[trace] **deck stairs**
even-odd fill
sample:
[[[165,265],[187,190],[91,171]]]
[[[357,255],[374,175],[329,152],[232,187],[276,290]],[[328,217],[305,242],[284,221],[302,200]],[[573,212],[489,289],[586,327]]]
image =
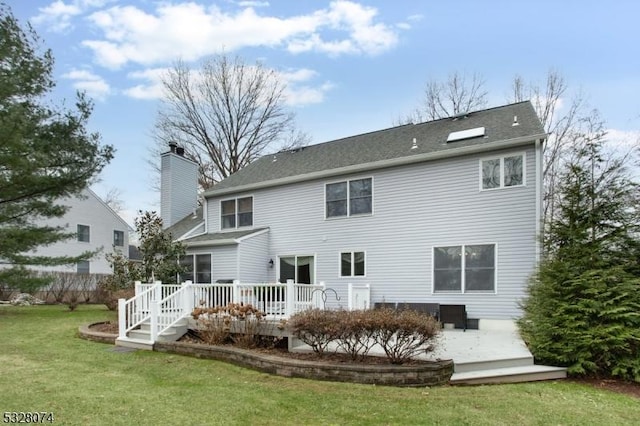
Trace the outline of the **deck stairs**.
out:
[[[119,346],[147,350],[153,350],[153,342],[151,341],[150,322],[146,321],[137,328],[128,332],[126,337],[118,337],[116,340],[116,345]],[[188,330],[188,318],[184,318],[158,335],[156,341],[163,341],[167,342],[176,341],[186,334]]]
[[[456,362],[454,358],[454,373],[450,380],[450,384],[463,384],[467,385],[484,384],[509,383],[529,382],[533,381],[563,379],[566,378],[566,368],[540,365],[536,365],[532,356],[528,357],[519,357],[467,362]]]

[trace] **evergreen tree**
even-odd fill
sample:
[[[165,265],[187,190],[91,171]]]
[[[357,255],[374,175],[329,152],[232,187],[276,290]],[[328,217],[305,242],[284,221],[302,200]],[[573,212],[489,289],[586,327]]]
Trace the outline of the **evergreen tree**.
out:
[[[557,193],[558,214],[549,224],[544,243],[546,255],[529,287],[529,296],[523,304],[524,316],[520,321],[521,331],[537,360],[568,367],[570,373],[581,374],[615,375],[640,381],[640,279],[638,273],[638,237],[637,184],[630,179],[625,168],[626,157],[618,158],[605,153],[605,134],[601,121],[591,121],[584,132],[576,138],[574,149],[560,176]]]
[[[98,134],[86,132],[86,125],[92,111],[92,105],[82,94],[78,94],[74,109],[51,106],[49,96],[54,86],[52,78],[53,58],[50,50],[41,50],[39,38],[30,26],[22,28],[7,6],[0,4],[0,262],[13,265],[9,268],[0,269],[0,285],[32,290],[43,283],[35,279],[27,280],[26,265],[50,265],[71,264],[92,255],[88,252],[79,257],[46,257],[30,254],[33,250],[73,236],[63,228],[42,225],[42,219],[62,217],[68,208],[59,204],[62,198],[78,195],[112,158],[113,150],[111,146],[102,146]]]

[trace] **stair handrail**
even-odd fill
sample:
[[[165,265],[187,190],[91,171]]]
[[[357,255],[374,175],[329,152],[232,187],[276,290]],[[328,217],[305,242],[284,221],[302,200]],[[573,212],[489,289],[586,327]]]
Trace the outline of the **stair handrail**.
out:
[[[192,281],[187,281],[182,284],[180,288],[159,301],[154,309],[156,311],[155,322],[152,318],[151,325],[151,334],[154,342],[160,334],[166,331],[184,318],[189,316],[194,309],[193,290],[193,285]]]
[[[128,332],[139,326],[146,321],[151,319],[152,315],[152,308],[153,302],[160,291],[161,281],[156,281],[154,285],[139,293],[129,299],[122,298],[118,299],[118,310],[119,338],[126,338]],[[140,282],[136,282],[138,289]]]

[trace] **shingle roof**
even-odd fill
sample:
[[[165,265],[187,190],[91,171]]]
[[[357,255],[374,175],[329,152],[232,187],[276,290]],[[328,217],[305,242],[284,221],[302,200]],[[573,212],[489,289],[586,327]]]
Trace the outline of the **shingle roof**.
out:
[[[186,216],[165,230],[170,233],[173,239],[177,239],[181,237],[193,229],[200,224],[204,223],[203,216],[203,208],[199,207],[195,212],[195,214],[190,214]]]
[[[287,151],[262,157],[222,181],[206,192],[205,196],[213,196],[228,192],[237,187],[244,189],[259,184],[263,186],[271,180],[275,184],[281,179],[351,166],[373,164],[380,161],[412,157],[451,150],[451,156],[457,148],[530,137],[532,141],[544,134],[544,130],[530,102],[527,101],[469,113],[460,116],[416,124],[409,124],[305,147],[297,150]],[[452,132],[471,129],[478,127],[485,127],[485,135],[478,137],[447,143],[447,137]],[[415,137],[417,148],[411,149]],[[519,125],[513,125],[515,116]]]
[[[231,243],[234,240],[243,237],[266,230],[267,228],[254,228],[256,229],[251,229],[239,231],[225,232],[220,232],[203,234],[190,238],[181,241],[188,246],[190,244],[203,242],[212,243],[219,242],[217,243],[227,242]]]

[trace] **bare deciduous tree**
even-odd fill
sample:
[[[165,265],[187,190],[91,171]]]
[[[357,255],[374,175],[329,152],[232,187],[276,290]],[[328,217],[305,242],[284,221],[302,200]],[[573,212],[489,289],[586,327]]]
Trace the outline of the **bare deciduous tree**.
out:
[[[113,187],[108,191],[104,197],[103,201],[108,206],[114,211],[119,214],[124,210],[124,203],[122,199],[122,193],[120,189]]]
[[[453,116],[470,111],[484,108],[487,104],[487,91],[484,89],[485,81],[479,74],[475,73],[469,76],[465,73],[453,72],[448,77],[445,83],[437,80],[430,80],[426,86],[421,106],[406,117],[400,119],[400,123],[429,121]]]
[[[179,61],[163,77],[164,96],[157,118],[154,134],[159,150],[166,151],[169,142],[175,142],[186,148],[186,155],[199,164],[199,182],[202,188],[206,188],[237,171],[272,148],[285,149],[307,143],[308,137],[295,129],[294,115],[285,108],[284,84],[275,71],[264,67],[260,63],[249,65],[238,57],[231,59],[223,53],[203,62],[200,69],[194,71],[183,62]]]
[[[579,129],[581,123],[587,120],[593,121],[597,112],[585,112],[585,103],[581,94],[574,95],[565,106],[568,86],[562,75],[554,70],[549,70],[544,84],[532,83],[526,83],[522,77],[516,75],[512,84],[512,93],[508,101],[517,102],[530,100],[536,111],[548,136],[547,140],[543,146],[543,177],[544,181],[542,230],[554,218],[556,202],[555,192],[557,185],[557,179],[563,164],[563,157],[568,154],[584,133]]]

